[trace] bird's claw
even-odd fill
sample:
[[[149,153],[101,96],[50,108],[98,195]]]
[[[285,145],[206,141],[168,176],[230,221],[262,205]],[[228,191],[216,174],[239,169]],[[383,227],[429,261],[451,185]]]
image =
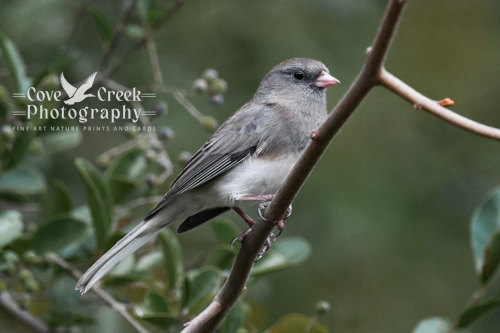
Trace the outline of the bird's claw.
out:
[[[267,239],[264,245],[264,246],[259,252],[255,260],[253,261],[254,263],[260,260],[269,249],[271,247],[271,243],[270,238],[271,237],[275,236],[271,234]]]
[[[283,219],[274,222],[277,226],[279,231],[277,235],[275,235],[271,234],[271,236],[275,241],[278,236],[280,236],[284,229],[285,228],[287,219],[291,216],[292,212],[292,205],[290,205],[285,213]],[[264,221],[268,222],[268,220],[267,219],[263,217],[262,211],[271,203],[269,202],[264,202],[259,204],[258,211],[259,217]]]
[[[249,229],[239,235],[232,240],[230,244],[231,249],[233,249],[233,244],[237,241],[241,243],[244,241],[244,240],[252,230],[252,228],[249,228]]]

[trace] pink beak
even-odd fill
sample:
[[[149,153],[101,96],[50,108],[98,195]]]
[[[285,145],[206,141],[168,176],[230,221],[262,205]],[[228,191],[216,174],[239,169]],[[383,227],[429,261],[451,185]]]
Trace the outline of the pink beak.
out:
[[[316,79],[315,84],[318,87],[324,88],[332,86],[336,84],[340,83],[340,81],[332,76],[328,73],[324,71],[322,71],[322,72],[318,78]]]

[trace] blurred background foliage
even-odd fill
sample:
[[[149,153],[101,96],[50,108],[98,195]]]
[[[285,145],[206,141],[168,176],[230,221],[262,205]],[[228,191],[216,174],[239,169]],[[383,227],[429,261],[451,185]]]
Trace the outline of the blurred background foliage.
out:
[[[472,320],[497,306],[500,284],[493,277],[497,263],[500,200],[493,188],[500,183],[500,145],[495,141],[473,135],[411,107],[399,97],[379,87],[370,94],[337,137],[294,202],[294,212],[283,235],[259,265],[242,302],[236,306],[222,332],[236,332],[240,326],[253,331],[292,332],[288,325],[305,330],[320,313],[322,326],[310,327],[312,332],[387,332],[448,332],[449,319],[478,333],[499,331],[500,319],[498,310],[480,322]],[[32,144],[25,150],[22,142],[17,143],[15,162],[2,156],[2,168],[18,174],[1,180],[0,236],[2,280],[17,298],[16,302],[50,324],[67,327],[77,323],[79,331],[127,332],[133,329],[91,292],[82,299],[74,289],[75,280],[42,254],[51,250],[83,270],[119,236],[94,238],[88,225],[101,221],[105,229],[120,216],[119,227],[130,228],[152,207],[146,205],[130,210],[107,204],[101,218],[92,207],[108,200],[120,206],[136,198],[165,193],[173,177],[158,185],[169,165],[157,163],[163,149],[147,142],[110,160],[102,153],[138,137],[131,133],[89,131],[68,137],[25,139]],[[165,85],[188,91],[207,68],[215,68],[230,87],[224,95],[188,94],[187,98],[204,116],[193,118],[170,92],[144,102],[144,108],[164,111],[153,123],[174,165],[174,174],[180,170],[182,163],[210,137],[216,120],[220,123],[251,97],[264,74],[279,62],[297,56],[322,60],[342,84],[328,90],[330,111],[358,74],[387,4],[387,0],[241,1],[215,0],[208,2],[189,0],[154,36]],[[493,0],[410,0],[386,63],[387,69],[432,99],[453,98],[456,104],[454,111],[478,121],[500,128],[500,61],[500,4]],[[173,331],[199,311],[222,282],[234,252],[227,247],[230,237],[245,225],[231,212],[228,219],[218,219],[179,237],[166,230],[153,247],[136,255],[136,262],[128,260],[107,279],[104,287],[118,299],[136,304],[131,313],[152,331],[171,325]],[[27,74],[49,88],[63,69],[68,82],[78,82],[99,69],[104,50],[122,13],[121,1],[4,0],[0,1],[0,29],[4,32],[0,76],[2,100],[18,91],[6,58],[7,38],[12,41],[26,65]],[[119,56],[145,34],[144,21],[153,22],[173,1],[142,1],[115,53]],[[154,82],[148,51],[143,47],[111,78],[126,87],[145,87]],[[490,284],[485,297],[493,297],[486,303],[460,315],[480,282]],[[22,325],[0,311],[1,331],[24,332]],[[271,273],[264,266],[278,254],[288,263]],[[3,126],[3,147],[16,136]],[[86,123],[90,126],[109,126],[109,122],[96,120]],[[58,67],[43,71],[60,58]],[[420,319],[441,316],[419,324]],[[484,259],[485,247],[490,255]]]

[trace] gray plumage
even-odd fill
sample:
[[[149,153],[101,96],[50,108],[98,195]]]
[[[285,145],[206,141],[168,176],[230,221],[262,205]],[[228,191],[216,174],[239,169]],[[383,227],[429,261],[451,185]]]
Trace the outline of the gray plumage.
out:
[[[181,172],[163,199],[151,213],[143,221],[97,261],[79,280],[76,286],[83,294],[122,260],[154,236],[165,226],[179,220],[185,221],[178,227],[178,234],[187,231],[203,223],[236,205],[239,197],[246,195],[272,194],[276,192],[297,161],[301,153],[305,149],[312,131],[320,126],[327,116],[325,88],[339,82],[328,74],[328,69],[319,61],[303,58],[294,58],[279,64],[264,76],[253,98],[224,122],[209,141],[194,155]]]

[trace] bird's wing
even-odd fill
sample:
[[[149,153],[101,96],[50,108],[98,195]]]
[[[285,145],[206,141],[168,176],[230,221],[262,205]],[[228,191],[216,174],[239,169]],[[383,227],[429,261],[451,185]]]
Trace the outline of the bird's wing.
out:
[[[194,155],[181,172],[163,199],[153,211],[147,216],[146,221],[169,203],[177,196],[185,192],[201,185],[227,171],[254,154],[259,147],[261,137],[262,137],[264,119],[262,115],[265,115],[267,106],[262,105],[254,106],[247,104],[240,109],[220,127],[211,139]]]
[[[76,88],[69,83],[67,81],[64,76],[62,72],[61,73],[60,80],[63,88],[66,92],[69,98],[70,98],[74,95],[77,90]]]
[[[79,94],[83,94],[89,89],[92,87],[94,79],[97,73],[96,71],[95,73],[91,74],[77,90]]]

